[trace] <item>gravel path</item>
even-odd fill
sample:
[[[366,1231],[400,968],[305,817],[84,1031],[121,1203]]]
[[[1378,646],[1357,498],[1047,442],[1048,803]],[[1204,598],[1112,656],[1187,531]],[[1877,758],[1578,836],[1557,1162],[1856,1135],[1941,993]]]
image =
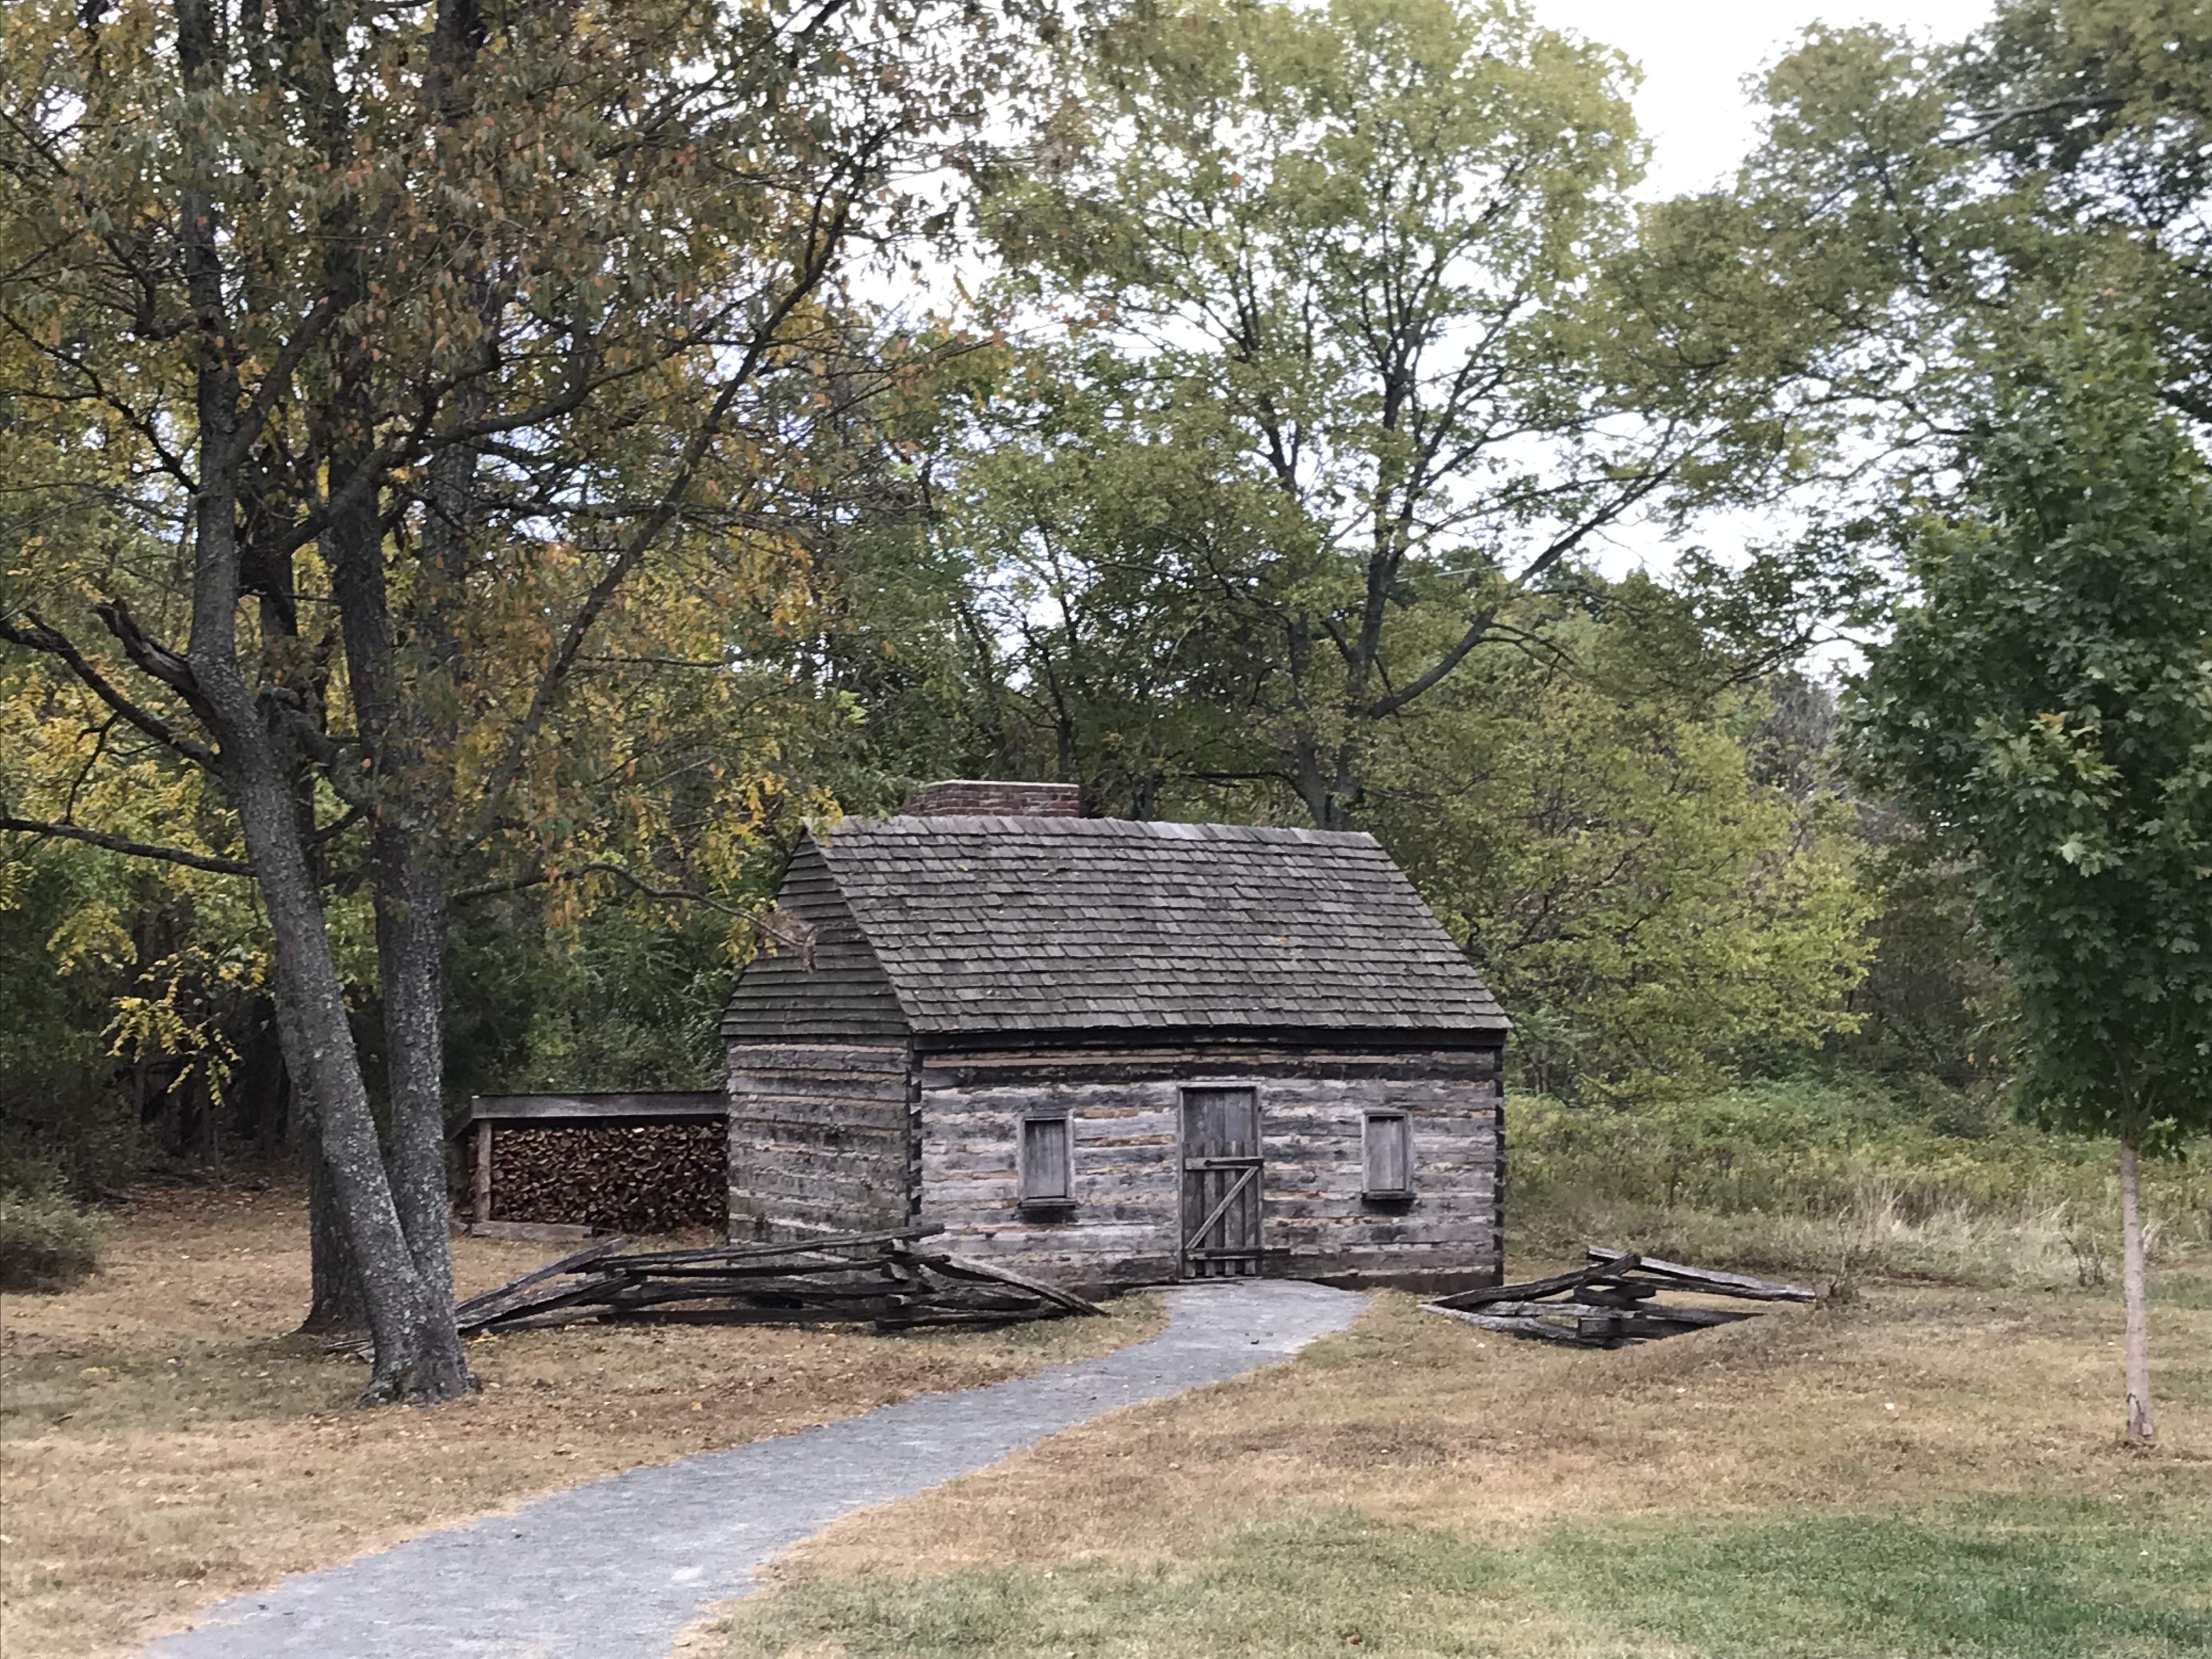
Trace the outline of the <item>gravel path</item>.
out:
[[[1364,1304],[1361,1295],[1294,1281],[1262,1280],[1170,1290],[1168,1327],[1146,1342],[981,1389],[928,1395],[789,1435],[624,1474],[533,1500],[512,1515],[478,1518],[219,1605],[146,1651],[155,1659],[663,1659],[675,1635],[711,1604],[746,1592],[757,1565],[847,1512],[921,1491],[981,1467],[1059,1431],[1121,1407],[1241,1375],[1346,1326]]]

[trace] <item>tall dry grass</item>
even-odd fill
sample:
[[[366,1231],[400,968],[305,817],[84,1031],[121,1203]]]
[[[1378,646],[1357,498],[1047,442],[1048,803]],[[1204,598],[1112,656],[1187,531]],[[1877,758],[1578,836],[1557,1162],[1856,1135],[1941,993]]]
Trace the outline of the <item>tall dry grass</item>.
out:
[[[1844,1279],[1887,1276],[2007,1285],[2104,1283],[2119,1253],[2116,1150],[2111,1141],[2045,1133],[1970,1103],[1955,1103],[1948,1118],[1869,1090],[1793,1082],[1747,1087],[1718,1097],[1635,1110],[1570,1107],[1543,1098],[1508,1104],[1509,1253],[1522,1259],[1574,1255],[1588,1242],[1634,1246],[1654,1255]],[[2146,1233],[2154,1258],[2212,1240],[2212,1145],[2185,1159],[2145,1165]]]

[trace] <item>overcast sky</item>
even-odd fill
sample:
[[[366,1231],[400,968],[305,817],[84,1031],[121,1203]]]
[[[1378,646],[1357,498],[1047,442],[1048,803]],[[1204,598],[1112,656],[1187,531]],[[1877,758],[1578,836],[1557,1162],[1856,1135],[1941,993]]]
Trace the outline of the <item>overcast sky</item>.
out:
[[[1647,191],[1659,197],[1698,189],[1728,175],[1754,138],[1755,113],[1742,88],[1742,77],[1763,70],[1812,21],[1844,25],[1866,21],[1911,28],[1936,39],[1959,39],[1987,20],[1994,8],[1985,0],[1534,0],[1540,19],[1620,48],[1644,68],[1645,80],[1636,100],[1638,122],[1655,146]]]

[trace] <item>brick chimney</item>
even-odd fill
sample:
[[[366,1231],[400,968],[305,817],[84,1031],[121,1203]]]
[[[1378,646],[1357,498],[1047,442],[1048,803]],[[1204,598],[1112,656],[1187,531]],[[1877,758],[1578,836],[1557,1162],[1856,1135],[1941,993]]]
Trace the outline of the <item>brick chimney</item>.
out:
[[[899,817],[994,816],[1078,817],[1081,812],[1079,785],[1071,784],[954,780],[928,783],[915,788],[900,810]]]

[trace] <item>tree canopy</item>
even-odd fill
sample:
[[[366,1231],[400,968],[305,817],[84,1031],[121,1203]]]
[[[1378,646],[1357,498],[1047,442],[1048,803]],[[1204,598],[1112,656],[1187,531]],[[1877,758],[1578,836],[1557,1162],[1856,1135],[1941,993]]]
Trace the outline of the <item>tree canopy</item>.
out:
[[[1318,826],[1346,827],[1362,803],[1374,730],[1446,683],[1474,651],[1513,635],[1512,601],[1632,516],[1762,493],[1796,462],[1787,363],[1759,348],[1713,352],[1690,297],[1733,253],[1695,239],[1642,238],[1630,197],[1642,160],[1619,54],[1537,24],[1524,7],[1438,0],[1340,0],[1327,7],[1199,3],[1132,9],[1090,41],[1023,167],[991,179],[981,210],[1018,315],[1048,319],[1066,341],[1030,361],[1036,401],[1001,411],[979,531],[1042,590],[1064,586],[1072,562],[1113,560],[1120,592],[1211,615],[1170,622],[1178,659],[1250,713],[1241,764],[1210,749],[1201,769],[1280,777]]]
[[[2022,365],[1965,452],[1966,510],[1922,520],[1908,548],[1918,593],[1858,688],[1858,726],[1869,758],[1936,830],[1972,848],[1976,904],[2018,990],[2022,1057],[2035,1105],[2055,1122],[2117,1133],[2151,1148],[2203,1130],[2212,1103],[2212,471],[2160,404],[2156,383],[2141,356],[2094,336],[2063,340],[2041,364]]]

